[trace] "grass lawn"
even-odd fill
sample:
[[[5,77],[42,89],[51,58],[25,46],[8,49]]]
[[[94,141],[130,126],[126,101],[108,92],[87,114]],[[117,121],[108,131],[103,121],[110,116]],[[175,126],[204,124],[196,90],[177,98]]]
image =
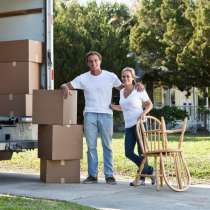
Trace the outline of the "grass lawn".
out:
[[[94,210],[94,208],[92,208],[76,204],[68,202],[62,201],[49,200],[39,199],[35,199],[24,197],[4,195],[0,195],[0,210]]]
[[[210,136],[199,136],[185,135],[184,147],[184,151],[185,157],[189,166],[190,171],[192,178],[192,183],[205,183],[210,184]],[[49,210],[90,210],[94,208],[82,206],[74,203],[51,200],[37,199],[15,196],[8,196],[0,195],[0,210],[42,210],[40,209]],[[39,173],[39,160],[37,157],[37,150],[15,153],[14,152],[12,160],[6,161],[0,161],[0,171],[9,172],[26,172]],[[133,178],[136,171],[136,167],[128,160],[124,157],[124,137],[122,133],[116,133],[113,138],[113,148],[114,170],[118,180],[120,177]],[[84,140],[83,159],[81,162],[81,170],[83,175],[87,175],[87,170],[86,145]],[[102,149],[100,141],[98,141],[99,167],[99,176],[103,176],[103,168]],[[175,137],[173,137],[170,139],[174,145],[176,144]]]
[[[193,183],[199,183],[204,182],[210,184],[210,136],[199,136],[185,135],[184,148],[184,152],[191,174]],[[34,172],[39,173],[39,160],[37,157],[37,149],[32,151],[23,152],[18,154],[14,152],[12,160],[6,161],[0,161],[0,170],[7,171],[17,171]],[[113,138],[113,154],[115,174],[118,176],[128,177],[132,178],[136,172],[136,168],[130,161],[125,158],[124,153],[124,137],[122,133],[116,133]],[[87,169],[86,146],[85,142],[84,140],[83,159],[81,162],[81,169],[83,175],[87,175]],[[103,166],[102,149],[100,141],[98,141],[99,165],[99,176],[103,176]],[[175,144],[174,137],[172,137],[173,144]]]

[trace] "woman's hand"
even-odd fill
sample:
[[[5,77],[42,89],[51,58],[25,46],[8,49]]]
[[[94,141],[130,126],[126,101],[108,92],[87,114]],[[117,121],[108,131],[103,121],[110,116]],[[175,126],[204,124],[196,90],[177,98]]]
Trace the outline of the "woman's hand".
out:
[[[110,106],[111,109],[117,111],[121,111],[121,106],[120,105],[112,104]]]
[[[139,120],[144,121],[145,119],[146,113],[144,112],[142,112],[138,119]]]

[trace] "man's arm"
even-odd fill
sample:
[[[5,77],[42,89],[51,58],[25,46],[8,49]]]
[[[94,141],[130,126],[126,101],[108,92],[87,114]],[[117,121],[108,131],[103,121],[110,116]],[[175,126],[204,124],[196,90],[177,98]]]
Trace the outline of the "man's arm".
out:
[[[140,82],[137,82],[135,85],[135,89],[139,92],[141,92],[145,90],[145,89],[144,85]],[[124,86],[122,83],[120,86],[116,87],[115,88],[120,91]]]
[[[120,91],[124,86],[122,83],[120,86],[114,88]]]

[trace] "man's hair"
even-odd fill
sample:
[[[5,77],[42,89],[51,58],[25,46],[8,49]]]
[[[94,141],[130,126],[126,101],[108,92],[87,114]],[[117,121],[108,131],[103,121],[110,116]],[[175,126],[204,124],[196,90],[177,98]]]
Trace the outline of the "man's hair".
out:
[[[99,52],[95,51],[89,51],[88,54],[87,52],[85,58],[87,63],[88,61],[89,56],[96,55],[97,55],[100,61],[102,61],[102,56]]]

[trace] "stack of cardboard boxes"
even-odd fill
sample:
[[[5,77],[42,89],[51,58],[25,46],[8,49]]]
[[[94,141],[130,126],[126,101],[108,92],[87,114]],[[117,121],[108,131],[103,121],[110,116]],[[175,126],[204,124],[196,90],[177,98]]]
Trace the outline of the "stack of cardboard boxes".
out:
[[[80,160],[82,157],[82,145],[83,129],[81,125],[77,125],[77,92],[73,91],[73,96],[64,99],[61,90],[39,90],[40,84],[40,66],[43,61],[42,50],[42,43],[37,41],[27,40],[19,40],[15,41],[0,41],[0,116],[17,116],[22,117],[33,116],[33,123],[39,124],[38,133],[38,155],[41,160],[41,176],[41,180],[47,182],[59,183],[74,182],[72,183],[80,182]],[[7,159],[11,158],[12,152],[0,152],[0,159]],[[32,109],[32,103],[33,105],[33,112]]]
[[[14,116],[19,117],[32,116],[32,93],[33,89],[39,89],[39,85],[40,65],[42,62],[42,43],[37,41],[27,40],[19,40],[15,41],[1,41],[0,44],[0,108],[0,116],[12,117]],[[11,151],[0,151],[0,160],[6,160],[11,159],[13,152]],[[7,140],[6,136],[3,137]]]
[[[82,158],[83,144],[83,128],[81,125],[77,125],[77,91],[73,91],[72,95],[65,99],[63,98],[63,94],[61,90],[38,90],[33,92],[33,123],[39,124],[38,139],[38,156],[40,159],[40,177],[42,181],[49,183],[80,183],[80,159]]]
[[[0,98],[0,102],[1,106],[0,111],[0,116],[32,116],[32,93],[33,89],[39,89],[39,85],[40,65],[42,62],[42,43],[37,41],[27,40],[20,40],[16,41],[4,41],[0,42]]]

